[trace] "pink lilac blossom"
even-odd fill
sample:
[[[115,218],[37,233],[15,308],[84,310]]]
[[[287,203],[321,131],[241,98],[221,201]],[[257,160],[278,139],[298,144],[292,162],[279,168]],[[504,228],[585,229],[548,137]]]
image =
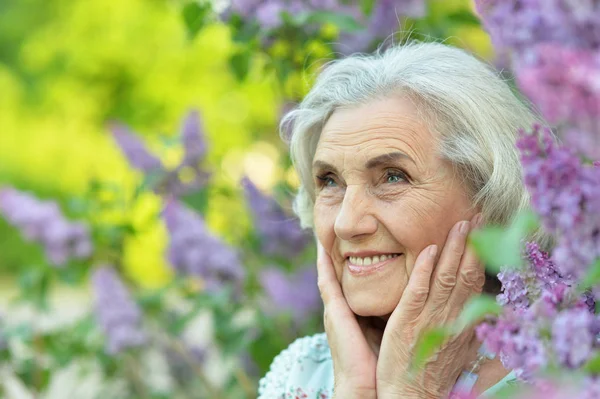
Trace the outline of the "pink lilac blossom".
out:
[[[267,309],[272,308],[277,312],[291,312],[293,319],[300,325],[309,316],[321,308],[321,300],[317,284],[317,276],[315,267],[303,269],[288,275],[281,268],[273,267],[268,267],[260,273],[260,281],[268,299]]]
[[[151,153],[142,140],[133,132],[123,125],[114,123],[111,127],[114,140],[132,167],[142,172],[153,181],[151,189],[158,194],[170,197],[178,198],[191,192],[197,191],[206,185],[211,175],[201,167],[201,163],[204,159],[207,151],[207,147],[199,114],[196,110],[190,110],[183,119],[179,138],[184,150],[184,156],[178,166],[172,169],[167,169],[156,155]],[[183,177],[188,169],[192,172],[191,178],[184,180]]]
[[[167,204],[163,213],[169,235],[168,257],[171,264],[177,272],[184,276],[194,276],[202,278],[208,291],[214,291],[219,289],[225,284],[232,284],[235,289],[239,289],[243,281],[245,274],[236,251],[211,233],[200,216],[177,201],[173,200]]]
[[[242,182],[247,203],[250,209],[256,229],[261,239],[263,252],[268,255],[291,256],[295,256],[301,253],[306,247],[310,239],[309,233],[301,229],[298,219],[287,215],[278,203],[272,198],[265,195],[254,185],[250,179],[244,178]]]
[[[17,228],[27,240],[39,243],[43,246],[47,258],[55,266],[60,267],[65,265],[71,260],[78,260],[85,259],[91,256],[94,248],[88,226],[80,222],[73,222],[66,219],[56,202],[39,200],[32,195],[12,188],[2,188],[0,192],[0,212],[8,222]]]
[[[568,48],[554,43],[543,43],[528,51],[526,58],[516,61],[515,65],[517,80],[520,88],[536,105],[547,120],[554,124],[568,124],[573,127],[577,127],[580,133],[585,132],[600,134],[600,129],[597,125],[600,114],[600,57],[586,50]]]
[[[94,305],[97,320],[106,337],[106,349],[109,354],[116,354],[128,349],[142,346],[146,341],[146,336],[141,327],[141,312],[138,306],[132,299],[126,287],[114,269],[106,264],[97,268],[93,273],[91,278],[94,292]]]

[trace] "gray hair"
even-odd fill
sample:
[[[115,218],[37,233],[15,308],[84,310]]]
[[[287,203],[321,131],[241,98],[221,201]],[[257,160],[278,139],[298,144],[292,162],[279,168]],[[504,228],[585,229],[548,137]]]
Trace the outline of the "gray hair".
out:
[[[300,187],[294,202],[294,210],[304,227],[313,227],[313,211],[315,191],[312,173],[312,163],[321,131],[331,114],[339,107],[351,107],[396,94],[407,96],[414,102],[430,129],[439,135],[441,155],[452,163],[467,188],[471,190],[473,206],[480,208],[486,223],[505,225],[513,219],[517,212],[528,205],[529,197],[522,181],[522,172],[515,140],[519,128],[530,129],[533,124],[541,121],[526,102],[503,81],[494,69],[463,50],[438,43],[411,42],[367,55],[359,54],[330,62],[318,77],[314,86],[298,107],[284,117],[280,126],[282,137],[289,133],[288,137],[292,161],[300,179]]]

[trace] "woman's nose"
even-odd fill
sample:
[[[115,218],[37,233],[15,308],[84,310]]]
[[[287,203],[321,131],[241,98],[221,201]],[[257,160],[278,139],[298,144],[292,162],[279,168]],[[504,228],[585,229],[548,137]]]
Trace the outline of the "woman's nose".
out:
[[[347,241],[374,234],[377,230],[378,225],[377,220],[372,213],[373,209],[372,199],[368,194],[364,186],[360,185],[347,186],[342,204],[336,217],[334,228],[336,234],[339,238]]]

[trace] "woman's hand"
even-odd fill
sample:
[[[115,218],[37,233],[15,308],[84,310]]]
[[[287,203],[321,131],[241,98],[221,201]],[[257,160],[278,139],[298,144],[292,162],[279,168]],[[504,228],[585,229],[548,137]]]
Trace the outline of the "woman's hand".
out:
[[[479,227],[482,218],[478,213],[470,223],[466,221],[457,223],[450,232],[435,268],[437,247],[432,245],[424,249],[418,257],[406,288],[399,303],[388,320],[383,336],[378,360],[376,373],[378,398],[412,398],[416,399],[443,398],[450,392],[462,370],[477,349],[477,343],[471,328],[448,340],[433,359],[411,376],[409,369],[413,356],[411,349],[420,334],[428,329],[448,324],[456,319],[468,298],[481,292],[485,279],[484,269],[471,249],[466,247],[467,236],[471,229]]]
[[[332,260],[317,240],[318,252],[317,264],[318,272],[318,285],[324,304],[324,324],[332,356],[334,371],[334,397],[340,399],[365,398],[376,398],[376,374],[377,358],[374,350],[367,341],[365,335],[371,334],[371,328],[365,323],[359,321],[348,305],[336,276]]]

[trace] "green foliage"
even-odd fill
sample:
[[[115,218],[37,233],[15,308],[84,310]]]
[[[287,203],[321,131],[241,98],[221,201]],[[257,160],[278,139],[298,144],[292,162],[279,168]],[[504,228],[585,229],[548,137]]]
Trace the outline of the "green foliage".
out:
[[[519,214],[507,229],[496,226],[491,226],[472,233],[469,240],[480,258],[492,272],[496,273],[504,266],[516,268],[521,267],[523,263],[522,256],[523,240],[536,230],[539,226],[537,218],[532,211],[526,211]]]

